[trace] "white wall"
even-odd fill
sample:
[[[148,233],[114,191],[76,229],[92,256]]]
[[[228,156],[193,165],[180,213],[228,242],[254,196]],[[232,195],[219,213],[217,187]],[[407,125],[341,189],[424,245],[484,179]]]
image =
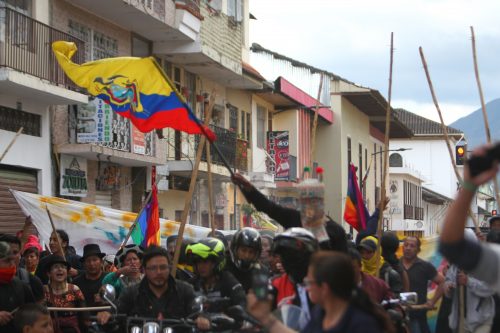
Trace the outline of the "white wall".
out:
[[[445,142],[441,139],[423,139],[416,138],[408,140],[390,140],[390,149],[407,148],[413,149],[399,153],[403,156],[403,165],[419,171],[423,178],[423,186],[434,191],[450,198],[454,198],[457,188],[457,181]],[[461,174],[463,172],[462,167],[458,167]],[[454,149],[452,145],[453,153]]]
[[[40,106],[33,102],[21,100],[23,111],[41,115],[41,137],[21,134],[17,139],[0,164],[23,167],[38,170],[38,189],[40,194],[45,195],[53,195],[52,186],[51,158],[50,141],[50,115],[47,106]],[[0,152],[2,154],[16,133],[4,130],[0,130]],[[9,96],[0,95],[0,105],[12,108],[16,108],[16,99]]]

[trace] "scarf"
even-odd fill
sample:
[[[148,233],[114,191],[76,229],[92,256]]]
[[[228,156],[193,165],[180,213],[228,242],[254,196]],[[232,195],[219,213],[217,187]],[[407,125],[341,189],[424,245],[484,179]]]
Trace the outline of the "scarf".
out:
[[[376,277],[378,277],[377,275],[377,254],[375,251],[375,253],[371,258],[367,260],[363,258],[362,259],[362,272],[369,275]],[[367,237],[363,239],[369,239],[373,241],[378,245],[378,239],[372,236]],[[380,258],[379,265],[378,267],[382,267],[384,263],[384,259],[381,255]]]
[[[13,266],[2,268],[0,268],[0,284],[7,284],[11,282],[14,277],[16,273],[16,267],[14,264]]]

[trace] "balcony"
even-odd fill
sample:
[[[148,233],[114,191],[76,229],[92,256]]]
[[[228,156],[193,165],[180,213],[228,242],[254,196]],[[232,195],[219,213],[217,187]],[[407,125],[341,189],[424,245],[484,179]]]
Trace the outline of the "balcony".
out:
[[[147,0],[68,0],[68,2],[86,10],[117,25],[140,35],[152,41],[164,41],[168,42],[177,41],[194,41],[198,35],[200,27],[199,2],[195,1]],[[185,6],[179,7],[178,2]],[[198,13],[198,15],[192,15]]]
[[[232,169],[234,169],[236,164],[236,135],[233,131],[214,125],[210,125],[210,127],[217,137],[216,143],[219,149]],[[210,151],[211,159],[212,164],[224,166],[222,160],[213,147]],[[197,151],[200,139],[200,136],[196,136],[195,141],[195,151]],[[204,150],[201,160],[204,162],[207,162],[206,150]]]
[[[74,42],[78,48],[84,49],[84,42],[61,31],[52,28],[25,15],[8,8],[0,7],[0,91],[4,94],[8,94],[37,100],[50,104],[70,104],[87,102],[87,96],[74,91],[76,87],[66,76],[53,55],[51,47],[53,41],[64,40]],[[83,53],[75,55],[74,61],[78,63],[83,62]]]
[[[102,101],[97,99],[86,105],[80,106],[70,111],[70,116],[68,120],[69,134],[68,143],[59,144],[57,148],[60,153],[70,154],[84,157],[90,160],[104,161],[132,167],[164,164],[165,160],[162,147],[157,141],[155,132],[143,133],[134,128],[128,119],[122,117],[111,111],[109,107],[105,106]]]
[[[235,167],[241,172],[248,172],[248,141],[240,139],[237,139],[236,144],[236,156]]]

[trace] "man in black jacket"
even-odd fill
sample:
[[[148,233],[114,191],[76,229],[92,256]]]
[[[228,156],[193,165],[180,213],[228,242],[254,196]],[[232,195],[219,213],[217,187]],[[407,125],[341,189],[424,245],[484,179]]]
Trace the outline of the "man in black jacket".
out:
[[[232,178],[233,183],[239,186],[243,194],[248,202],[253,204],[257,210],[265,213],[271,218],[281,225],[285,230],[293,227],[302,227],[300,211],[295,209],[283,207],[273,202],[267,198],[260,192],[247,180],[240,173],[235,173]],[[326,250],[333,250],[346,253],[348,248],[346,233],[342,226],[330,219],[324,224],[330,240],[329,242],[322,242],[320,245],[321,249]]]
[[[122,291],[118,300],[118,313],[127,315],[160,319],[178,319],[185,318],[193,312],[194,292],[192,286],[182,281],[174,279],[170,274],[170,264],[167,250],[156,246],[151,246],[144,252],[142,264],[145,274],[144,278],[140,283]],[[205,318],[197,318],[198,329],[210,329],[210,322]],[[102,312],[98,314],[100,324],[105,323],[110,319],[110,312]]]

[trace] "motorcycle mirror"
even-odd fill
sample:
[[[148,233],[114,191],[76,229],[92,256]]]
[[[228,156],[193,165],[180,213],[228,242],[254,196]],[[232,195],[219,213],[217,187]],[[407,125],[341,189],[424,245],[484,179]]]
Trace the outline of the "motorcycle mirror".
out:
[[[110,284],[107,284],[103,286],[103,289],[101,289],[101,294],[104,299],[105,300],[112,306],[116,313],[117,311],[118,313],[117,307],[114,303],[114,302],[116,298],[116,291],[114,287]]]
[[[102,297],[107,301],[111,303],[115,301],[116,297],[116,291],[114,287],[110,284],[105,284],[102,291]]]
[[[160,326],[158,323],[154,322],[148,322],[143,325],[143,329],[142,332],[145,333],[161,333],[160,330]]]
[[[401,301],[409,305],[414,305],[418,303],[418,296],[416,292],[406,292],[404,293],[400,293],[400,297]]]

